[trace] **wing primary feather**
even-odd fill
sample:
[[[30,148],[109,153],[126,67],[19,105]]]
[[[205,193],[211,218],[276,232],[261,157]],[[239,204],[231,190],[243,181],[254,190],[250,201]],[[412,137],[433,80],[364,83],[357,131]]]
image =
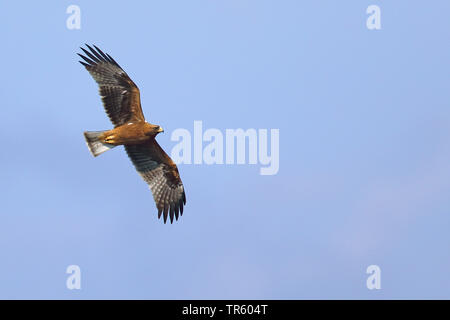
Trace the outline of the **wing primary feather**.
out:
[[[158,208],[158,219],[162,218],[161,217],[162,212],[162,208]]]
[[[175,219],[178,220],[179,214],[179,203],[175,202],[174,204],[175,208]]]
[[[87,67],[91,66],[90,65],[84,62],[80,61],[78,62],[80,63],[84,66]]]
[[[81,47],[80,48],[89,58],[97,63],[101,62],[100,61],[100,60],[88,51]]]
[[[174,206],[171,202],[170,207],[170,218],[171,224],[173,223],[174,215],[175,211],[174,213]]]
[[[104,61],[103,57],[95,50],[90,46],[87,44],[85,44],[91,51],[99,61]]]
[[[98,46],[93,45],[96,50],[100,53],[104,60],[105,59],[107,61],[109,61],[109,59],[103,51],[97,47]]]
[[[168,215],[168,206],[164,205],[164,215],[163,213],[164,219],[164,224],[166,223]]]
[[[94,65],[97,64],[93,61],[92,61],[86,57],[78,53],[77,53],[80,57],[90,65]]]
[[[183,214],[183,200],[181,199],[179,200],[180,210],[180,216],[184,215]]]
[[[184,188],[183,189],[183,194],[182,195],[183,199],[183,203],[186,204],[186,198]]]
[[[173,194],[173,189],[170,189],[167,194],[167,199],[169,207],[169,211],[171,222],[172,223],[173,223],[174,213],[174,208],[172,200]]]
[[[108,54],[106,52],[106,54],[111,61],[113,63],[117,66],[122,69],[120,65]]]
[[[159,200],[163,207],[163,212],[164,222],[165,224],[167,219],[168,213],[168,206],[166,204],[165,199],[168,191],[167,189],[163,189]]]

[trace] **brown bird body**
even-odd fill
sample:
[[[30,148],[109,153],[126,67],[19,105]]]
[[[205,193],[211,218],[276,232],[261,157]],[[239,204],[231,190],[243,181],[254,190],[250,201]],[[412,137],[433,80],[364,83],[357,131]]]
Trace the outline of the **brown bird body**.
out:
[[[99,90],[105,110],[115,127],[111,130],[101,131],[85,131],[84,135],[90,151],[95,157],[119,145],[123,145],[138,172],[149,185],[153,195],[158,211],[159,219],[163,213],[165,223],[169,215],[171,223],[183,213],[183,207],[186,203],[185,191],[176,165],[158,144],[155,138],[163,129],[159,126],[146,122],[141,107],[139,89],[112,57],[104,53],[94,45],[96,50],[87,45],[90,51],[81,48],[87,57],[79,54],[85,62],[80,61],[90,73],[99,86]]]
[[[105,143],[115,145],[139,144],[148,141],[146,140],[154,139],[159,132],[164,132],[160,126],[154,125],[144,121],[137,122],[131,122],[117,127],[111,130],[104,132],[99,138],[103,140]]]

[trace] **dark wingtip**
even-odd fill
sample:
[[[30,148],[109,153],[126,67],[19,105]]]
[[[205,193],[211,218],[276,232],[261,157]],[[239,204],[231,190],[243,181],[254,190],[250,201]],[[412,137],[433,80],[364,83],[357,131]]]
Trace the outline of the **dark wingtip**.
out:
[[[111,63],[117,65],[119,65],[110,56],[106,54],[95,45],[90,46],[89,44],[85,43],[85,45],[89,50],[89,51],[82,47],[79,47],[86,56],[82,55],[78,53],[77,54],[90,65],[95,65],[101,62]]]
[[[93,61],[97,64],[98,63],[99,63],[103,60],[92,48],[88,46],[88,48],[92,51],[90,52],[88,51],[83,48],[81,48],[84,53]]]
[[[108,54],[106,53],[107,56],[111,61],[113,63],[118,67],[122,69],[120,65]]]
[[[85,42],[85,46],[92,52],[89,52],[83,48],[81,46],[80,48],[89,58],[95,61],[94,64],[99,62],[100,61],[111,63],[122,69],[121,67],[109,54],[105,53],[95,45],[93,43],[92,47],[86,43]]]
[[[174,208],[175,219],[177,222],[179,215],[179,203],[175,203],[174,205],[175,209]]]
[[[174,206],[172,203],[170,206],[169,212],[170,211],[169,213],[171,224],[173,223],[174,215],[175,211],[174,213]]]
[[[180,212],[180,216],[184,215],[183,214],[183,201],[184,200],[180,199],[179,204]]]
[[[108,57],[102,50],[97,47],[98,46],[93,45],[93,46],[97,51],[103,58],[106,61],[111,62],[113,61],[110,61]]]
[[[164,207],[164,211],[163,215],[164,219],[164,224],[166,223],[168,216],[168,207]]]
[[[80,61],[78,62],[81,63],[84,67],[88,67],[89,65],[87,63]]]
[[[162,214],[162,209],[158,209],[158,219],[160,219]]]
[[[81,57],[87,64],[93,66],[91,65],[96,65],[96,62],[93,61],[86,57],[81,54],[77,53],[77,55]]]

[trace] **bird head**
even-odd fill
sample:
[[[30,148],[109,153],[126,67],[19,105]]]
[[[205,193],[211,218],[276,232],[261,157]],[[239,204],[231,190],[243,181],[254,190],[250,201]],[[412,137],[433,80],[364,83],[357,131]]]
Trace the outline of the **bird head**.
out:
[[[161,126],[157,125],[155,125],[147,123],[146,126],[146,133],[144,133],[148,136],[153,136],[153,137],[162,132],[164,132],[163,128]]]
[[[157,125],[154,125],[152,129],[152,133],[156,136],[158,134],[162,132],[164,132],[164,130],[161,126]]]

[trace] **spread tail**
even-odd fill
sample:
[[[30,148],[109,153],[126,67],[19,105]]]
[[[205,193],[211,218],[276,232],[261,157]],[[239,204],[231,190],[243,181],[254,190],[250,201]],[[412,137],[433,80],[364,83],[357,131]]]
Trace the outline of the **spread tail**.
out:
[[[88,147],[93,156],[95,157],[115,147],[115,145],[110,144],[102,142],[99,138],[105,131],[85,131],[84,134],[86,141]]]

